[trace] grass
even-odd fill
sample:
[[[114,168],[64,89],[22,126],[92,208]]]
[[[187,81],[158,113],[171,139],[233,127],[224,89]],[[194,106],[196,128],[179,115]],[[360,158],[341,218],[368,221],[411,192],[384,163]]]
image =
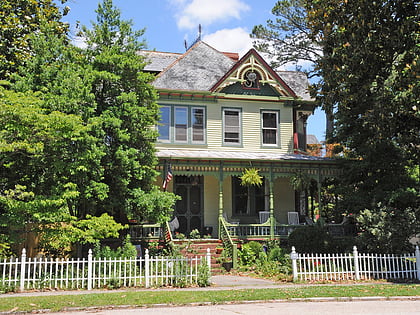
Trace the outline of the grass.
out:
[[[385,297],[396,296],[420,296],[420,285],[408,284],[376,284],[371,285],[331,286],[290,286],[290,288],[261,289],[204,291],[195,291],[192,295],[190,290],[161,291],[157,290],[131,291],[122,291],[93,294],[35,296],[21,297],[12,295],[0,297],[0,311],[27,312],[42,310],[60,311],[70,308],[80,308],[114,306],[128,306],[137,307],[158,304],[184,305],[191,303],[211,303],[216,304],[237,301],[258,300],[263,301],[268,300],[317,297],[330,297],[334,298],[347,297],[381,296]]]

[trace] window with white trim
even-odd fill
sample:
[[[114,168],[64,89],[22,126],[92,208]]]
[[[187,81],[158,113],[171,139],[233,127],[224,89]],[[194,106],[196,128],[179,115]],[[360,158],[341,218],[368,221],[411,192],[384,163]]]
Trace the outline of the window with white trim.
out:
[[[205,139],[204,130],[205,132],[205,115],[204,108],[192,108],[191,110],[192,114],[191,116],[192,138],[192,142],[195,143],[204,143]]]
[[[172,106],[166,105],[160,107],[161,111],[161,118],[157,127],[159,134],[158,140],[162,142],[175,143],[205,144],[206,138],[205,136],[206,132],[206,115],[204,107],[178,106]]]
[[[276,111],[262,111],[261,114],[262,137],[262,145],[267,146],[278,146],[279,138],[279,113]]]
[[[175,107],[174,117],[175,123],[174,127],[175,129],[175,142],[186,142],[188,141],[187,137],[188,125],[188,111],[186,107]]]
[[[236,109],[227,108],[223,110],[223,144],[228,145],[241,145],[241,109]]]
[[[161,109],[161,117],[160,121],[158,125],[158,129],[159,135],[158,139],[163,142],[169,142],[171,138],[171,107],[167,106],[161,106],[160,111]]]

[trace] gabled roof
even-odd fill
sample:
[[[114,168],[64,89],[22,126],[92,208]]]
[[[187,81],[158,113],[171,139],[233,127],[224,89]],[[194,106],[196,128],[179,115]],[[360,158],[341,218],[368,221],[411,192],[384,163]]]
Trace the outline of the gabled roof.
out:
[[[161,52],[153,51],[146,51],[142,50],[144,51],[139,51],[138,54],[144,57],[147,63],[144,69],[146,71],[156,72],[159,73],[165,69],[169,66],[180,57],[182,56],[182,54],[176,53]]]
[[[172,64],[159,74],[152,84],[155,88],[162,89],[184,90],[197,91],[209,91],[214,84],[235,64],[234,60],[203,42],[199,41],[194,45],[183,55],[172,63]]]
[[[287,97],[297,97],[296,93],[288,85],[265,61],[255,49],[251,49],[210,89],[214,92],[220,92],[226,87],[233,84],[246,81],[245,73],[250,70],[258,72],[260,76],[260,83],[264,84],[268,84],[273,88],[281,95]]]
[[[305,101],[313,101],[315,100],[311,97],[308,89],[309,85],[308,79],[306,74],[302,72],[296,71],[278,71],[277,73],[290,88],[295,92],[298,97]]]

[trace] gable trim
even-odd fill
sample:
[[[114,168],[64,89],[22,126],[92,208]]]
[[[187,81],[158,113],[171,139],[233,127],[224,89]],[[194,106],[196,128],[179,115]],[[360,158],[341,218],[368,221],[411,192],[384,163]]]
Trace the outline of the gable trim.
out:
[[[279,85],[286,91],[288,95],[294,98],[299,98],[296,94],[287,84],[266,62],[256,50],[252,48],[217,82],[209,91],[215,92],[225,81],[227,81],[230,76],[236,71],[242,71],[241,67],[245,69],[248,67],[244,64],[246,60],[252,56],[256,59],[257,63],[254,65],[257,70],[260,71],[266,70]]]

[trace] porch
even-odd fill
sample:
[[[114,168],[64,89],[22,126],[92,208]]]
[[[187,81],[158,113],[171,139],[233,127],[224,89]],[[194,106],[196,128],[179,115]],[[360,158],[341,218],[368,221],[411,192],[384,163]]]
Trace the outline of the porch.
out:
[[[270,220],[260,224],[251,224],[229,223],[224,218],[220,218],[220,225],[218,229],[218,239],[223,239],[224,232],[233,242],[244,240],[244,241],[257,240],[270,240],[274,239],[279,240],[283,239],[286,240],[291,233],[297,228],[309,225],[307,224],[281,224],[277,222],[272,226]],[[163,224],[129,224],[129,232],[132,241],[136,242],[145,241],[156,241],[171,242],[176,238],[175,232],[171,230],[169,222]],[[338,224],[325,224],[325,227],[331,236],[338,237],[350,236],[354,234],[354,226],[345,222]],[[201,238],[213,238],[203,231]]]

